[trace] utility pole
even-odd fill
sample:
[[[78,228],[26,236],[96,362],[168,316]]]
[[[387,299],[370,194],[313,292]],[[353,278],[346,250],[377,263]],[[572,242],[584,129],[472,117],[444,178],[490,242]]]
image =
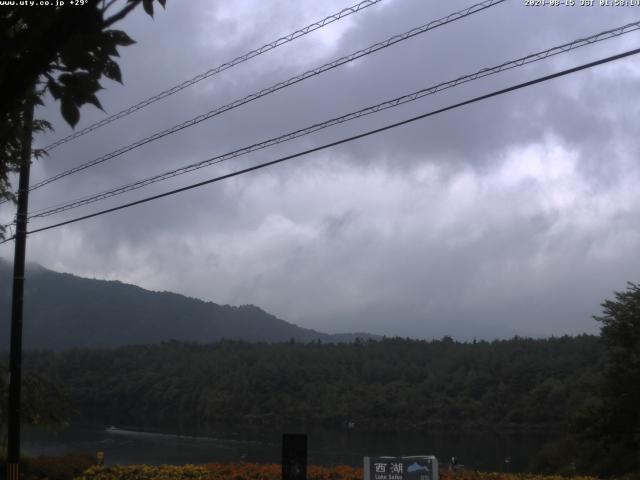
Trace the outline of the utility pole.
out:
[[[9,387],[8,422],[7,476],[7,480],[20,480],[20,443],[22,359],[23,301],[25,262],[28,202],[32,139],[32,128],[34,104],[30,98],[25,101],[23,115],[24,133],[22,145],[17,207],[12,301],[9,372],[10,376]]]

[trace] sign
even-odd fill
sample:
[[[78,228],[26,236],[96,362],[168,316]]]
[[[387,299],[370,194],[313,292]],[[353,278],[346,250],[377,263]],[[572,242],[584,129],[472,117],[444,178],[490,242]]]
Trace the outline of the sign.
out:
[[[104,452],[102,451],[98,451],[96,455],[96,461],[98,465],[103,465],[104,463]]]
[[[427,455],[392,457],[388,456],[378,457],[364,457],[364,480],[438,480],[438,463],[435,456]]]

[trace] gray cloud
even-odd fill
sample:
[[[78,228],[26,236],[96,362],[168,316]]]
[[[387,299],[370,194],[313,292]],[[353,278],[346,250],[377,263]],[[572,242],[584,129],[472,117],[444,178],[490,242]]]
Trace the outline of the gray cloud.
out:
[[[287,320],[324,331],[368,330],[375,333],[428,336],[454,332],[457,336],[522,334],[543,335],[596,331],[590,316],[599,312],[599,302],[637,277],[638,219],[638,104],[633,95],[640,77],[634,58],[453,111],[386,133],[222,183],[30,237],[29,258],[53,269],[132,282],[152,289],[171,290],[222,303],[254,303]],[[436,30],[264,98],[33,193],[31,206],[37,209],[190,163],[490,66],[635,20],[633,8],[580,7],[532,8],[515,0]],[[423,2],[415,0],[385,0],[382,4],[240,66],[56,150],[34,166],[34,182],[313,67],[466,6],[471,2]],[[345,6],[342,2],[234,2],[234,9],[222,2],[173,2],[152,21],[139,11],[122,25],[139,43],[122,52],[125,86],[109,83],[100,96],[109,114]],[[465,85],[401,107],[163,183],[107,202],[107,207],[360,132],[532,78],[634,47],[640,34],[634,34]],[[52,104],[40,113],[54,122],[57,131],[38,140],[41,146],[69,132]],[[33,223],[36,227],[97,209],[96,205]],[[87,108],[81,113],[83,126],[103,117],[103,113]],[[0,212],[7,219],[12,213],[5,206]]]

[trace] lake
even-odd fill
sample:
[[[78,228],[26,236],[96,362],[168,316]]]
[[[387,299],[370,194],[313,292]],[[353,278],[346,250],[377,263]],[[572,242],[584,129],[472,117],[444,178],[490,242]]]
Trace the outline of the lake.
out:
[[[97,451],[104,451],[106,464],[172,464],[226,462],[280,463],[282,433],[308,433],[308,463],[331,466],[339,464],[362,465],[363,456],[431,454],[439,459],[441,469],[446,468],[451,457],[455,456],[458,462],[468,468],[489,471],[527,471],[537,451],[553,437],[547,434],[526,434],[474,432],[367,432],[358,430],[344,431],[291,429],[283,430],[261,428],[229,427],[185,432],[175,428],[159,430],[123,426],[116,429],[106,429],[104,425],[74,425],[54,433],[28,428],[23,433],[22,450],[29,455],[58,455],[74,452],[95,455]]]

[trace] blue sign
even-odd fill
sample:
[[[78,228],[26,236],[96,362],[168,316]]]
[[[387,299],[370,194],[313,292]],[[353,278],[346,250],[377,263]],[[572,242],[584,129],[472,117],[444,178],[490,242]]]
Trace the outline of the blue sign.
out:
[[[364,457],[364,480],[438,480],[438,463],[436,457],[431,455],[420,455],[416,456],[390,457],[389,456],[377,457]]]

